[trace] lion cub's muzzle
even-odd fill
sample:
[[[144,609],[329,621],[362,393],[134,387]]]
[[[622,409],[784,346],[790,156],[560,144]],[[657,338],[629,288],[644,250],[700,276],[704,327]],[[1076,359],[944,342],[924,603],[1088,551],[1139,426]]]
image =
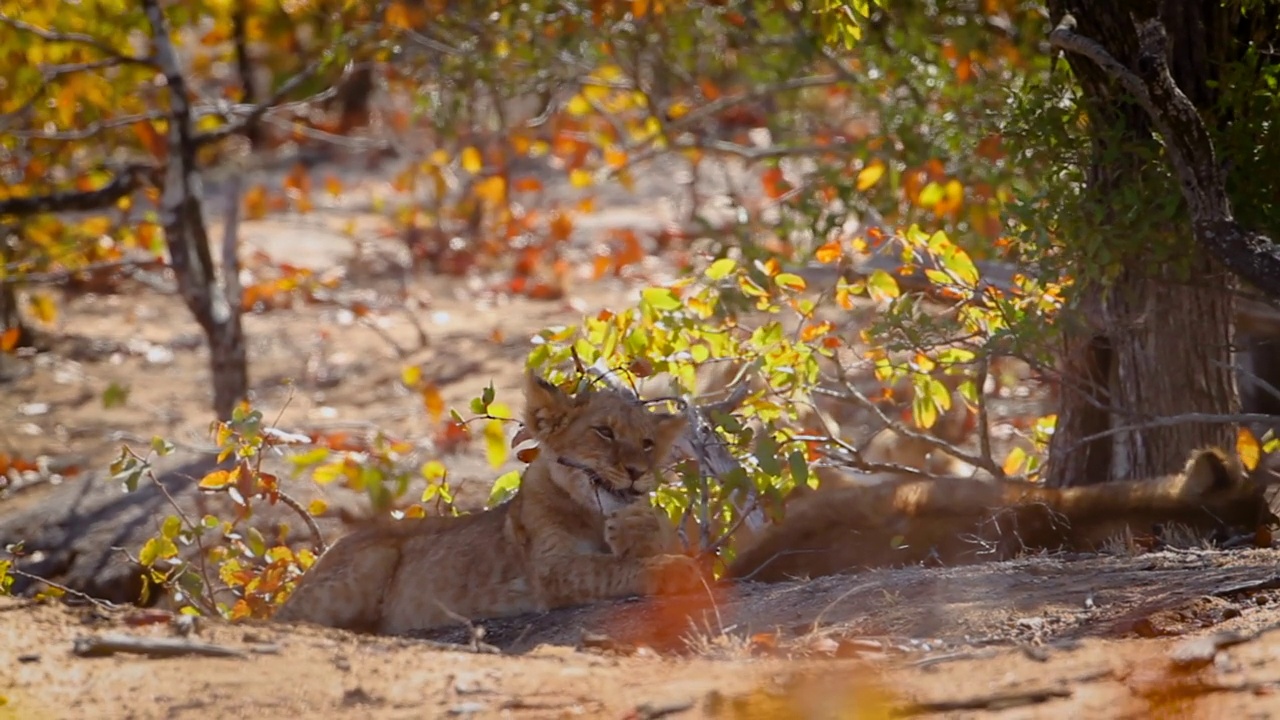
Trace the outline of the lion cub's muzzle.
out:
[[[561,457],[556,460],[561,465],[575,469],[584,473],[597,491],[602,491],[622,502],[629,503],[639,499],[648,494],[635,486],[635,481],[639,479],[633,476],[631,485],[627,487],[617,487],[607,481],[593,468],[566,458]]]

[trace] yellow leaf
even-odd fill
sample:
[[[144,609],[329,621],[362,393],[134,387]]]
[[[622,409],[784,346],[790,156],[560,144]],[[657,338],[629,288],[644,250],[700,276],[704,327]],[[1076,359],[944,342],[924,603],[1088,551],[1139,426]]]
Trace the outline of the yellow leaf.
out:
[[[466,147],[461,154],[461,166],[471,174],[479,174],[483,168],[483,159],[479,150],[474,147]]]
[[[504,178],[499,175],[494,175],[477,183],[474,189],[474,194],[478,197],[486,200],[492,204],[497,205],[505,202],[506,196],[506,183]]]
[[[1258,466],[1261,454],[1261,448],[1257,438],[1247,427],[1239,427],[1236,443],[1236,451],[1246,469],[1252,471]]]
[[[435,482],[444,478],[447,471],[446,466],[438,460],[431,460],[424,464],[420,472],[428,482]]]
[[[57,317],[57,308],[51,296],[44,293],[36,293],[29,296],[29,308],[36,319],[40,322],[47,325],[56,321]]]
[[[56,109],[60,123],[63,128],[68,128],[72,126],[74,122],[77,108],[78,98],[78,94],[74,85],[68,83],[61,88],[56,97],[55,101]]]
[[[486,445],[486,454],[491,467],[501,467],[507,460],[508,450],[503,427],[503,421],[494,419],[486,421],[483,432]]]
[[[420,366],[416,365],[408,365],[403,368],[401,378],[402,384],[411,389],[417,387],[422,380],[422,370]]]
[[[886,170],[885,164],[879,160],[875,160],[862,169],[857,175],[855,186],[858,191],[866,191],[875,185],[883,176]]]
[[[691,108],[689,104],[681,101],[677,101],[670,106],[668,110],[668,114],[671,119],[677,119],[687,114]]]
[[[577,116],[584,116],[590,114],[593,108],[588,100],[582,95],[575,95],[566,104],[565,109],[570,115]]]
[[[323,500],[318,498],[311,501],[308,506],[308,513],[313,516],[320,516],[324,514],[328,507],[327,503]]]
[[[159,537],[153,537],[146,541],[138,556],[139,563],[146,567],[150,567],[159,560],[175,557],[178,553],[177,547],[169,538]]]
[[[1018,474],[1024,465],[1027,459],[1025,451],[1020,447],[1015,446],[1011,449],[1002,466],[1003,472],[1007,475],[1014,475]]]
[[[202,478],[198,484],[201,489],[215,490],[224,488],[232,483],[232,473],[227,470],[216,470],[209,473]]]
[[[570,181],[573,186],[577,188],[583,188],[591,185],[593,181],[593,175],[588,171],[580,168],[570,171]]]

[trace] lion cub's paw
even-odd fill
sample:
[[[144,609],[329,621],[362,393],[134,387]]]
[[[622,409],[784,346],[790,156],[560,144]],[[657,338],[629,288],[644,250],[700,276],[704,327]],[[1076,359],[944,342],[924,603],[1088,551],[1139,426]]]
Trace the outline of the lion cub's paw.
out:
[[[646,558],[664,554],[674,549],[672,541],[674,534],[673,530],[657,510],[646,504],[636,504],[613,512],[605,519],[604,540],[614,555],[629,558]]]
[[[645,581],[645,592],[649,595],[677,595],[695,592],[705,588],[701,568],[695,559],[684,555],[660,555],[644,559]]]

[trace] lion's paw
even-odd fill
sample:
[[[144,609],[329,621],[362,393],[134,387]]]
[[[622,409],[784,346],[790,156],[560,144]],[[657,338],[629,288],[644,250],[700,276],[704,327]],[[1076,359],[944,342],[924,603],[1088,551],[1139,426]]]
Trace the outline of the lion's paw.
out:
[[[677,595],[695,592],[703,589],[705,585],[701,568],[694,558],[682,555],[660,555],[645,560],[645,576],[646,594],[653,595]]]
[[[667,536],[671,534],[669,527],[664,527],[665,519],[649,505],[638,505],[617,510],[605,518],[604,539],[613,554],[620,557],[637,558],[650,557],[663,554],[671,549]]]

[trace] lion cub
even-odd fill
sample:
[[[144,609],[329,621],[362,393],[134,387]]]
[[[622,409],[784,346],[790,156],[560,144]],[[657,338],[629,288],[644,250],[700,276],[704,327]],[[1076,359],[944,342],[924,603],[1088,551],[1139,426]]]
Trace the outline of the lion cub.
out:
[[[357,531],[339,540],[307,573],[275,617],[389,635],[427,629],[464,619],[475,620],[543,610],[621,596],[690,592],[704,586],[696,560],[675,552],[679,542],[672,526],[649,504],[648,494],[656,488],[655,472],[686,425],[683,416],[655,412],[612,389],[590,389],[571,396],[531,373],[526,380],[525,426],[540,445],[540,453],[526,470],[516,496],[502,505],[472,515],[407,520]]]
[[[1066,549],[1095,552],[1123,532],[1147,533],[1164,524],[1179,523],[1205,536],[1221,530],[1254,531],[1259,525],[1275,522],[1262,487],[1246,474],[1238,460],[1215,448],[1194,452],[1182,473],[1151,479],[1058,489],[1024,482],[994,482],[967,478],[903,479],[871,485],[837,484],[799,495],[787,504],[783,522],[770,527],[740,552],[728,568],[727,577],[770,582],[832,574],[857,569],[929,562],[956,564],[1006,559],[1027,551]]]

